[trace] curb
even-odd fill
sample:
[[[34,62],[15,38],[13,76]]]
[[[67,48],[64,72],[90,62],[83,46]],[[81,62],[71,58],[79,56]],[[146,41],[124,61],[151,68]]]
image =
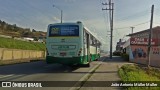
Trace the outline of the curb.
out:
[[[103,62],[105,58],[102,60],[103,61],[98,64],[99,65],[94,66],[90,71],[89,69],[89,72],[82,77],[78,82],[73,85],[74,86],[69,89],[70,90],[79,90],[89,78],[90,78],[97,68],[99,68],[99,67],[102,63]],[[82,82],[83,81],[85,82]]]

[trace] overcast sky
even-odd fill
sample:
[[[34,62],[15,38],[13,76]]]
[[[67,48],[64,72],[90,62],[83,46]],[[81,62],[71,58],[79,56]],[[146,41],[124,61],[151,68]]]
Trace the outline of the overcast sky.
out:
[[[103,49],[108,50],[109,48],[109,36],[107,31],[109,31],[109,27],[108,14],[106,11],[102,11],[102,8],[106,8],[107,7],[102,5],[102,1],[104,3],[108,1],[109,0],[0,0],[0,19],[5,21],[8,23],[13,24],[17,24],[17,26],[22,26],[20,27],[35,29],[39,31],[46,31],[47,29],[47,25],[51,23],[55,23],[60,22],[60,10],[57,9],[52,6],[54,5],[60,9],[63,10],[63,22],[71,22],[82,21],[85,25],[87,27],[98,36],[102,39],[103,45]],[[125,35],[131,33],[131,26],[134,26],[134,32],[144,30],[149,28],[150,15],[152,3],[153,4],[155,5],[154,17],[154,21],[153,26],[159,26],[160,24],[160,0],[114,0],[115,5],[114,6],[114,32],[113,43],[113,47],[115,47],[117,41],[121,38],[126,39]]]

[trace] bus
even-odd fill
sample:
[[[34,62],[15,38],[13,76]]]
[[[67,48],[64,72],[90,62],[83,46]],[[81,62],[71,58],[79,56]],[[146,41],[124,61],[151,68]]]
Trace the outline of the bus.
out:
[[[98,60],[100,57],[100,49],[101,43],[96,36],[95,36],[82,24],[83,23],[79,21],[75,23],[61,23],[49,24],[48,26],[46,44],[46,48],[47,50],[46,61],[48,64],[55,63],[63,64],[68,65],[83,65],[89,67],[91,61]]]

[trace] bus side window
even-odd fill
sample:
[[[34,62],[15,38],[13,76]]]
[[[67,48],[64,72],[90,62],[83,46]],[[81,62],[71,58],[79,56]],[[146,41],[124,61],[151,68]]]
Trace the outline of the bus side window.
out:
[[[90,36],[90,45],[93,45],[93,36]]]
[[[97,40],[95,40],[95,45],[97,48]]]
[[[100,48],[100,44],[101,45],[99,41],[97,41],[97,47]]]
[[[94,37],[93,41],[93,45],[96,46],[96,39]]]
[[[86,40],[87,37],[86,36],[86,32],[84,31],[83,33],[84,37],[83,35],[84,43],[85,45],[86,43],[87,38]]]

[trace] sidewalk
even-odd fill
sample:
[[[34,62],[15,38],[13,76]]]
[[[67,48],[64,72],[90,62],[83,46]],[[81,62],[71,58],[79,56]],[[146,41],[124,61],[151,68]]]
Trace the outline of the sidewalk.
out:
[[[119,81],[121,80],[118,74],[118,67],[120,67],[125,64],[128,64],[128,62],[122,61],[124,60],[120,57],[116,57],[116,56],[111,60],[110,61],[109,57],[106,57],[104,61],[100,66],[92,75],[87,81]],[[80,90],[122,90],[122,88],[120,87],[81,87]]]

